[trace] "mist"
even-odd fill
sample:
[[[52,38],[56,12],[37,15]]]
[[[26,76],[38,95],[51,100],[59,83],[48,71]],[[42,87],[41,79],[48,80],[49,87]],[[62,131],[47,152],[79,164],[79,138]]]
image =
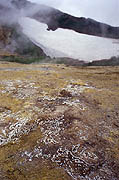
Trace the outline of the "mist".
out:
[[[7,1],[7,0],[2,1],[4,0],[0,1],[0,24],[3,25],[1,24],[5,25],[4,24],[10,25],[8,24],[12,24],[16,22],[17,22],[18,18],[18,14],[19,14],[17,10],[18,9],[15,9],[11,3],[11,0]]]

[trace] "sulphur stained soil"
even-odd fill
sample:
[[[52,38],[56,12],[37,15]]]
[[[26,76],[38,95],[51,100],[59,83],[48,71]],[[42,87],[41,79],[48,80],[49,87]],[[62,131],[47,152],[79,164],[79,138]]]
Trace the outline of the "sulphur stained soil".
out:
[[[41,65],[22,65],[15,63],[0,62],[0,67],[0,180],[85,180],[119,180],[119,67],[67,67],[63,65],[39,64]]]

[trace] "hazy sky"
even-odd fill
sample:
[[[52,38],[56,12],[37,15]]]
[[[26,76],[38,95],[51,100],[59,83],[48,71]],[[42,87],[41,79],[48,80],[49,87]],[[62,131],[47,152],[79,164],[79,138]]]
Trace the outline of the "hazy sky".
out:
[[[41,3],[58,8],[59,9],[76,16],[83,16],[96,19],[96,20],[106,22],[104,23],[108,23],[112,25],[119,26],[119,0],[29,0],[33,2]]]

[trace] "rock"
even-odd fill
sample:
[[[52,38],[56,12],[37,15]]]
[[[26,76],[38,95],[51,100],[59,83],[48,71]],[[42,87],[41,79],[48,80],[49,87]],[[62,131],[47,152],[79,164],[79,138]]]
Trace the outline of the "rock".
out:
[[[63,89],[62,91],[61,89],[60,95],[63,97],[72,97],[72,96],[71,92],[66,91],[68,90]]]

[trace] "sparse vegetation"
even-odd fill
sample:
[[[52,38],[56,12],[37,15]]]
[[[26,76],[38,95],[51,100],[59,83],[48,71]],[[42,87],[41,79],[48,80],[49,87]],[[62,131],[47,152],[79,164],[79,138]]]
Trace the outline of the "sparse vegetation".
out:
[[[0,175],[0,179],[5,180],[11,179],[12,180],[34,180],[62,180],[85,179],[93,179],[98,177],[101,179],[119,179],[118,169],[119,171],[119,107],[119,67],[82,67],[84,68],[66,67],[65,65],[43,64],[36,64],[28,65],[5,62],[0,64],[0,65],[0,116],[1,120],[0,127],[0,167],[1,171]]]
[[[27,57],[13,56],[5,56],[0,60],[11,62],[15,62],[25,64],[37,63],[36,62],[38,63],[40,62],[45,58],[43,56],[39,57]]]

